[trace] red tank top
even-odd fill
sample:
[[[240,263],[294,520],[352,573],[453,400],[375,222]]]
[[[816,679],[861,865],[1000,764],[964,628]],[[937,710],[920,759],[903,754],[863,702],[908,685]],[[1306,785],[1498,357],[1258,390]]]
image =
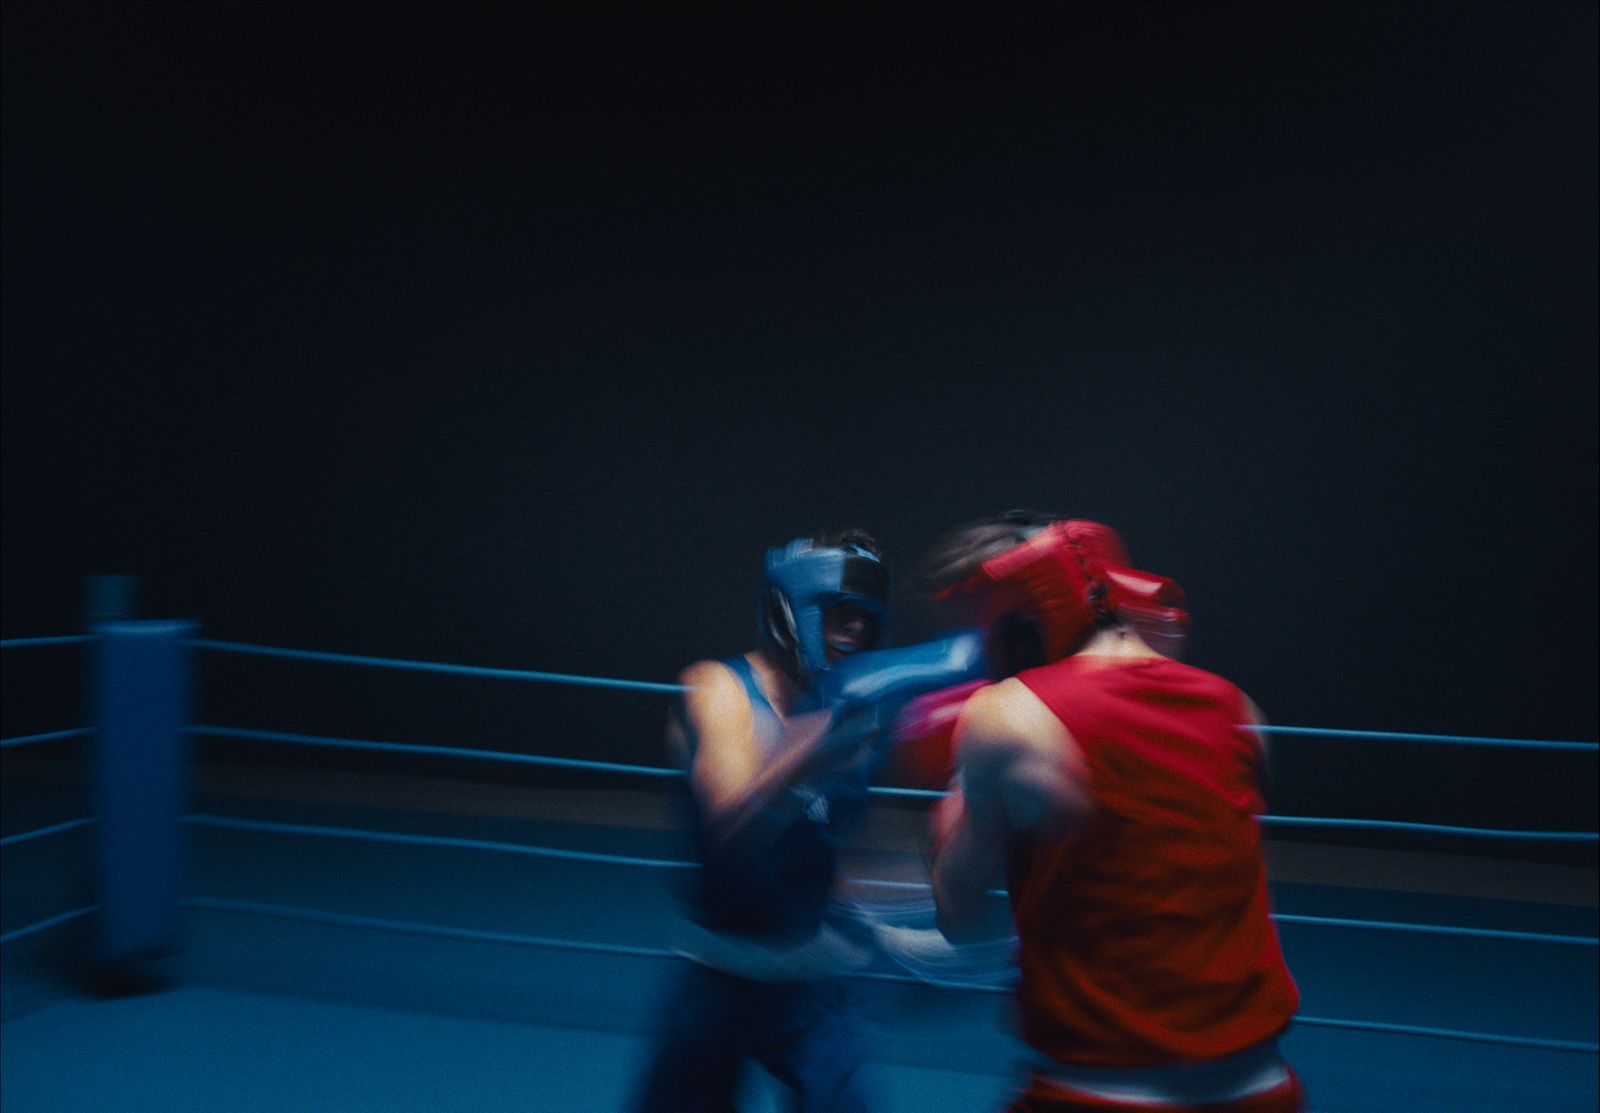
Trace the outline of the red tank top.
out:
[[[1259,753],[1253,734],[1236,726],[1249,720],[1242,693],[1222,677],[1164,658],[1109,664],[1103,659],[1076,657],[1022,673],[1018,678],[1063,722],[1087,758],[1094,813],[1072,837],[1021,850],[1010,866],[1009,888],[1021,947],[1020,1003],[1026,1040],[1054,1060],[1085,1065],[1134,1066],[1214,1058],[1242,1050],[1283,1030],[1298,1006],[1298,993],[1285,964],[1269,910],[1257,814],[1262,810]]]

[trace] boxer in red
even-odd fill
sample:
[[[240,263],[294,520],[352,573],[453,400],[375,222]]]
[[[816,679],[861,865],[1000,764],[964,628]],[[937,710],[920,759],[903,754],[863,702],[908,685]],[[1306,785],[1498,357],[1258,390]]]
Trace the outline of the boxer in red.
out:
[[[1011,677],[972,693],[960,710],[953,740],[958,784],[935,811],[933,879],[940,929],[958,944],[982,929],[986,890],[1005,879],[1019,942],[1021,1033],[1039,1056],[1010,1113],[1169,1112],[1292,1113],[1305,1108],[1304,1089],[1276,1047],[1299,1002],[1269,914],[1259,827],[1263,762],[1253,705],[1230,681],[1175,660],[1188,621],[1176,583],[1134,569],[1116,532],[1098,523],[1016,513],[957,532],[934,552],[928,574],[939,598],[986,631],[991,657],[1010,662]]]

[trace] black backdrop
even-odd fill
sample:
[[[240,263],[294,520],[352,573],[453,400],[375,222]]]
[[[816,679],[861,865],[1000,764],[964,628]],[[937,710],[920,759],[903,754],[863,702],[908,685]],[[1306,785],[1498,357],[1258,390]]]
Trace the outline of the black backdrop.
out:
[[[901,572],[950,524],[1019,504],[1099,517],[1122,528],[1137,561],[1184,583],[1197,621],[1192,660],[1236,678],[1281,723],[1592,740],[1596,733],[1596,5],[1310,4],[714,7],[7,3],[4,12],[4,636],[79,629],[85,575],[138,575],[143,615],[196,617],[211,637],[328,650],[668,681],[687,660],[749,645],[761,548],[822,526],[861,525],[879,535]],[[661,699],[208,660],[208,716],[245,725],[657,761]],[[1593,820],[1594,762],[1306,742],[1300,780],[1324,811],[1412,812],[1437,786]],[[8,652],[8,716],[20,716],[26,666]],[[900,634],[927,635],[928,617],[907,599]]]

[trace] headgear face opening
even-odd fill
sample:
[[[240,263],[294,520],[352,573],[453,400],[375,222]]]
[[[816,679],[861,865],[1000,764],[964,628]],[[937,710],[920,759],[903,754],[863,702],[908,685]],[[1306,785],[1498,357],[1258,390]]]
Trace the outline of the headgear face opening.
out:
[[[1180,657],[1189,622],[1182,589],[1172,580],[1133,569],[1120,536],[1108,526],[1083,519],[1060,520],[1030,533],[1021,543],[983,562],[978,571],[938,596],[974,612],[971,617],[989,631],[992,656],[1008,673],[1068,656],[1080,650],[1097,628],[1115,621],[1127,623],[1158,652],[1170,657]]]
[[[763,597],[758,619],[762,644],[772,650],[798,679],[806,683],[829,667],[824,612],[835,604],[846,602],[858,605],[868,620],[862,649],[878,649],[888,643],[889,570],[877,555],[855,545],[819,546],[805,537],[766,552]]]

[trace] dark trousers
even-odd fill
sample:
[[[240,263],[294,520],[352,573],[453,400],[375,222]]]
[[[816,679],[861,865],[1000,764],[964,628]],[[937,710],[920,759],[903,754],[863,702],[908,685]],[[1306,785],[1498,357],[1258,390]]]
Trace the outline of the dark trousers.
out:
[[[640,1113],[731,1113],[742,1067],[747,1060],[757,1062],[793,1091],[799,1113],[864,1113],[866,1107],[860,1075],[860,1059],[841,981],[766,983],[739,978],[687,961],[660,1017],[656,1044],[637,1107]]]

